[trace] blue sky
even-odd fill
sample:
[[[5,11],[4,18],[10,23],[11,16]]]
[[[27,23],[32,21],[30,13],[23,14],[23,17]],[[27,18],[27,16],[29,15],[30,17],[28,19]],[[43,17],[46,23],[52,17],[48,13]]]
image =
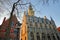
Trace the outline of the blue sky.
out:
[[[38,16],[42,17],[47,16],[48,19],[50,19],[50,15],[52,17],[55,22],[58,28],[60,25],[60,0],[59,2],[54,4],[55,3],[50,2],[49,6],[48,4],[43,5],[41,4],[40,4],[36,6],[36,9],[39,11],[41,12],[36,12],[35,15]]]
[[[30,0],[30,1],[35,12],[35,16],[42,17],[47,16],[48,19],[50,19],[50,15],[52,17],[55,22],[58,28],[60,25],[60,1],[53,4],[50,0],[49,5],[48,4],[44,4],[43,6],[42,2],[40,2],[37,0]],[[0,24],[1,24],[4,17],[7,17],[8,19],[9,15],[8,13],[10,13],[6,11],[8,10],[4,9],[5,10],[4,13],[5,14],[1,13],[0,14],[1,15],[3,16],[0,16]],[[14,1],[15,0],[11,1],[14,2]],[[8,6],[8,5],[7,4],[7,6]],[[8,14],[8,15],[7,16],[7,14]],[[21,13],[21,15],[22,15],[22,14]]]

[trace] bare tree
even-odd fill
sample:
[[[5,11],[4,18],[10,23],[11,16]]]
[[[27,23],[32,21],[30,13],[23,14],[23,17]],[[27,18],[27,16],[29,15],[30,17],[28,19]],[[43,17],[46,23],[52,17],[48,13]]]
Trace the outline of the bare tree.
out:
[[[11,25],[10,27],[11,19],[11,18],[13,14],[14,10],[17,5],[17,3],[20,3],[18,2],[22,0],[19,0],[13,4],[12,10],[10,14],[11,14],[10,17],[9,22],[9,26],[6,30],[6,40],[10,40],[9,39],[8,35],[10,34]]]
[[[16,9],[18,13],[18,9],[15,7],[18,5],[25,5],[30,3],[21,4],[17,4],[22,0],[18,0],[17,2],[13,3],[13,6],[10,14],[9,25],[9,26],[6,30],[6,40],[10,40],[9,39],[8,35],[10,34],[11,25],[10,24],[12,20],[11,20],[14,10]]]

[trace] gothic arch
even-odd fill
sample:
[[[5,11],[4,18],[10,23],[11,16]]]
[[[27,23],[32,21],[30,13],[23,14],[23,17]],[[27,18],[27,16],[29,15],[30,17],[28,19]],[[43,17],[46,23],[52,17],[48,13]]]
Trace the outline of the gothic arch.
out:
[[[45,35],[46,34],[42,33],[42,40],[45,40]]]
[[[54,33],[50,34],[52,35],[53,40],[57,40],[56,39],[54,35]]]
[[[58,40],[60,40],[60,36],[59,38],[58,34],[56,34]]]
[[[48,33],[47,36],[48,40],[51,40],[50,35]]]
[[[40,40],[40,36],[38,31],[36,34],[37,40]]]
[[[31,40],[34,40],[34,36],[33,32],[30,32]]]

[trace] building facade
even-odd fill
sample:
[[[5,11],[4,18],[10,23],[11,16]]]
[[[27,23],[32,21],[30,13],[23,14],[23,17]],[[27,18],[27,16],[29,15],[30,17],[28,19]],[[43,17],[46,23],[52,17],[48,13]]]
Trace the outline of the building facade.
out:
[[[20,38],[21,36],[20,40],[60,40],[60,37],[58,31],[57,31],[55,23],[53,19],[51,17],[51,20],[47,19],[47,17],[45,15],[44,18],[42,18],[34,16],[34,12],[33,9],[31,5],[29,5],[28,11],[27,15],[25,11],[24,13],[23,19],[22,22],[23,20],[21,27],[20,34]]]
[[[57,29],[60,35],[60,27],[57,28]]]
[[[6,16],[4,19],[1,25],[0,26],[0,40],[6,40],[6,34],[8,34],[8,32],[6,31],[9,31],[9,35],[8,35],[9,39],[7,40],[19,40],[20,36],[19,38],[20,30],[19,32],[20,28],[20,25],[22,24],[19,23],[15,14],[13,16],[13,13],[11,19],[9,18],[10,19],[6,19]],[[10,32],[9,29],[8,28],[10,27]],[[11,22],[8,21],[12,20],[11,21]],[[10,23],[10,24],[9,25],[9,23]],[[7,29],[8,29],[9,30],[7,30]]]

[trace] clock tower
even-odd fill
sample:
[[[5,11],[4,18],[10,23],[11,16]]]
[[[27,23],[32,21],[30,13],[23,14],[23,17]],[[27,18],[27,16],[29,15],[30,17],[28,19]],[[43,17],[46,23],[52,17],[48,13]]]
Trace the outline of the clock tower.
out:
[[[28,10],[28,15],[30,16],[34,16],[34,12],[31,4],[30,3]]]

